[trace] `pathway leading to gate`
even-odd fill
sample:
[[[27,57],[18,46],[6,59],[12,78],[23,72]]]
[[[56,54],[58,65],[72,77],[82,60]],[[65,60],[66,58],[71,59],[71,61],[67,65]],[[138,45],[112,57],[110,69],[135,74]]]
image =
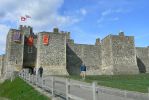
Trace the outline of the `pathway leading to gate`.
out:
[[[47,93],[51,94],[53,88],[54,94],[54,95],[58,96],[62,99],[60,100],[65,100],[67,97],[68,96],[73,98],[77,100],[111,100],[149,100],[149,95],[144,93],[133,92],[129,91],[116,89],[102,86],[96,86],[95,90],[94,92],[93,85],[94,84],[78,81],[74,80],[70,80],[72,79],[66,81],[66,78],[61,77],[49,76],[45,76],[42,78],[38,78],[35,76],[29,75],[25,75],[24,74],[23,79],[27,79],[27,83],[28,82],[34,85],[39,87],[45,91],[49,91]],[[52,82],[52,77],[53,79],[54,82]],[[69,81],[68,82],[68,83],[65,82]],[[66,85],[67,83],[68,85],[68,86]],[[54,87],[54,88],[51,87],[55,86]],[[67,90],[68,89],[70,90]]]

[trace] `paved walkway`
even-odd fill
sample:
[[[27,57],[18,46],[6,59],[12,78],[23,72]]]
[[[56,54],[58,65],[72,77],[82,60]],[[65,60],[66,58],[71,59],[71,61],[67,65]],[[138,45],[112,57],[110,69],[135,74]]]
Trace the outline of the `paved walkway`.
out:
[[[95,100],[149,100],[148,95],[146,94],[137,93],[133,92],[125,91],[120,90],[106,87],[98,86],[96,88],[97,91],[96,92],[97,99]],[[93,91],[91,87],[91,89],[88,87],[92,85],[89,83],[82,82],[74,80],[70,80],[70,94],[78,97],[83,98],[83,100],[93,100]],[[57,94],[62,97],[67,97],[65,96],[66,92],[66,80],[65,78],[57,77],[56,77],[54,78],[55,82],[55,94]],[[51,77],[50,76],[45,78],[44,84],[42,88],[45,90],[49,90],[52,86]],[[37,79],[39,80],[39,84],[41,85],[41,79]],[[74,84],[80,84],[78,85],[71,85]],[[61,100],[64,100],[64,98],[61,98]],[[48,93],[50,94],[49,91]]]

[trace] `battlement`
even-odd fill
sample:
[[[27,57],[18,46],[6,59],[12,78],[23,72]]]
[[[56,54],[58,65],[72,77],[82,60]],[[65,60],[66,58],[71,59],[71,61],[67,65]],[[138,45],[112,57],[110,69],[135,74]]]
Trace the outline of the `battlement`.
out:
[[[32,30],[32,27],[31,26],[21,25],[19,26],[19,30],[24,30],[28,29]]]
[[[141,70],[140,73],[143,70],[137,67],[142,66],[142,62],[145,65],[146,71],[143,71],[144,72],[149,72],[149,62],[148,64],[149,56],[149,47],[148,47],[141,49],[135,48],[134,41],[134,36],[128,36],[123,32],[121,32],[116,35],[109,34],[104,38],[101,40],[100,38],[96,38],[95,42],[96,43],[91,45],[87,44],[78,44],[74,43],[74,41],[70,36],[71,32],[61,31],[57,28],[53,28],[52,32],[38,32],[38,34],[34,35],[33,30],[34,29],[30,26],[20,25],[19,29],[10,29],[8,34],[7,36],[6,51],[6,55],[5,62],[7,62],[5,66],[7,66],[7,72],[17,69],[26,68],[31,68],[35,67],[38,69],[39,66],[42,66],[44,70],[44,74],[47,75],[56,75],[54,74],[60,75],[75,74],[79,74],[80,72],[80,67],[81,63],[84,63],[87,67],[87,74],[90,75],[96,75],[107,74],[111,75],[116,74],[136,74]],[[29,36],[32,35],[34,39],[33,41],[33,45],[28,45],[27,41],[29,41]],[[21,42],[19,43],[11,40],[13,36],[17,36],[13,39],[19,38],[17,37],[21,36]],[[17,33],[21,32],[21,35]],[[139,60],[143,61],[139,63]]]
[[[125,36],[124,32],[120,32],[119,35],[120,37],[124,37]]]
[[[33,28],[31,26],[21,25],[19,26],[19,30],[23,31],[25,35],[28,35],[33,34]]]
[[[95,44],[96,45],[100,45],[100,38],[97,38]]]

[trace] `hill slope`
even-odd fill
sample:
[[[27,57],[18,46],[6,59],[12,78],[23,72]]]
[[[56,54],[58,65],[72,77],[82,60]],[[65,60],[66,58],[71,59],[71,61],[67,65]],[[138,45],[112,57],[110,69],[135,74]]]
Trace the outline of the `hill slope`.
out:
[[[11,80],[7,80],[1,84],[0,85],[0,97],[4,97],[12,100],[50,100],[49,98],[43,95],[38,92],[32,87],[26,83],[21,79],[19,78],[17,78],[11,82],[9,81]]]

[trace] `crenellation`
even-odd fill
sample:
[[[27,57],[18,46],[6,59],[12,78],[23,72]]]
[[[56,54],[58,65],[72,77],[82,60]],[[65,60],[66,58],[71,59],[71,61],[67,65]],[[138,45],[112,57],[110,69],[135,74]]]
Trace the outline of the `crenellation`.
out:
[[[66,38],[67,40],[70,39],[70,32],[66,32],[65,35],[66,33]]]
[[[78,44],[74,43],[74,40],[70,38],[70,32],[59,31],[59,28],[54,28],[52,32],[40,32],[34,35],[32,27],[20,25],[19,29],[10,29],[7,36],[6,49],[6,53],[3,61],[3,72],[5,74],[6,78],[11,72],[15,71],[19,71],[24,68],[28,68],[32,70],[36,67],[36,72],[38,72],[38,67],[42,66],[44,71],[44,75],[67,75],[80,74],[80,66],[83,62],[87,67],[87,75],[107,75],[128,74],[149,73],[149,47],[135,47],[134,36],[126,36],[123,31],[116,35],[111,34],[102,39],[98,38],[96,40],[95,45],[82,44]],[[18,33],[19,38],[13,37]],[[15,38],[18,39],[14,41]],[[0,71],[2,67],[0,66]]]
[[[120,37],[124,37],[125,36],[124,32],[120,32],[119,35]]]
[[[100,45],[100,38],[97,38],[95,44],[96,45]]]
[[[53,31],[53,33],[59,33],[59,29],[58,28],[54,28]]]

